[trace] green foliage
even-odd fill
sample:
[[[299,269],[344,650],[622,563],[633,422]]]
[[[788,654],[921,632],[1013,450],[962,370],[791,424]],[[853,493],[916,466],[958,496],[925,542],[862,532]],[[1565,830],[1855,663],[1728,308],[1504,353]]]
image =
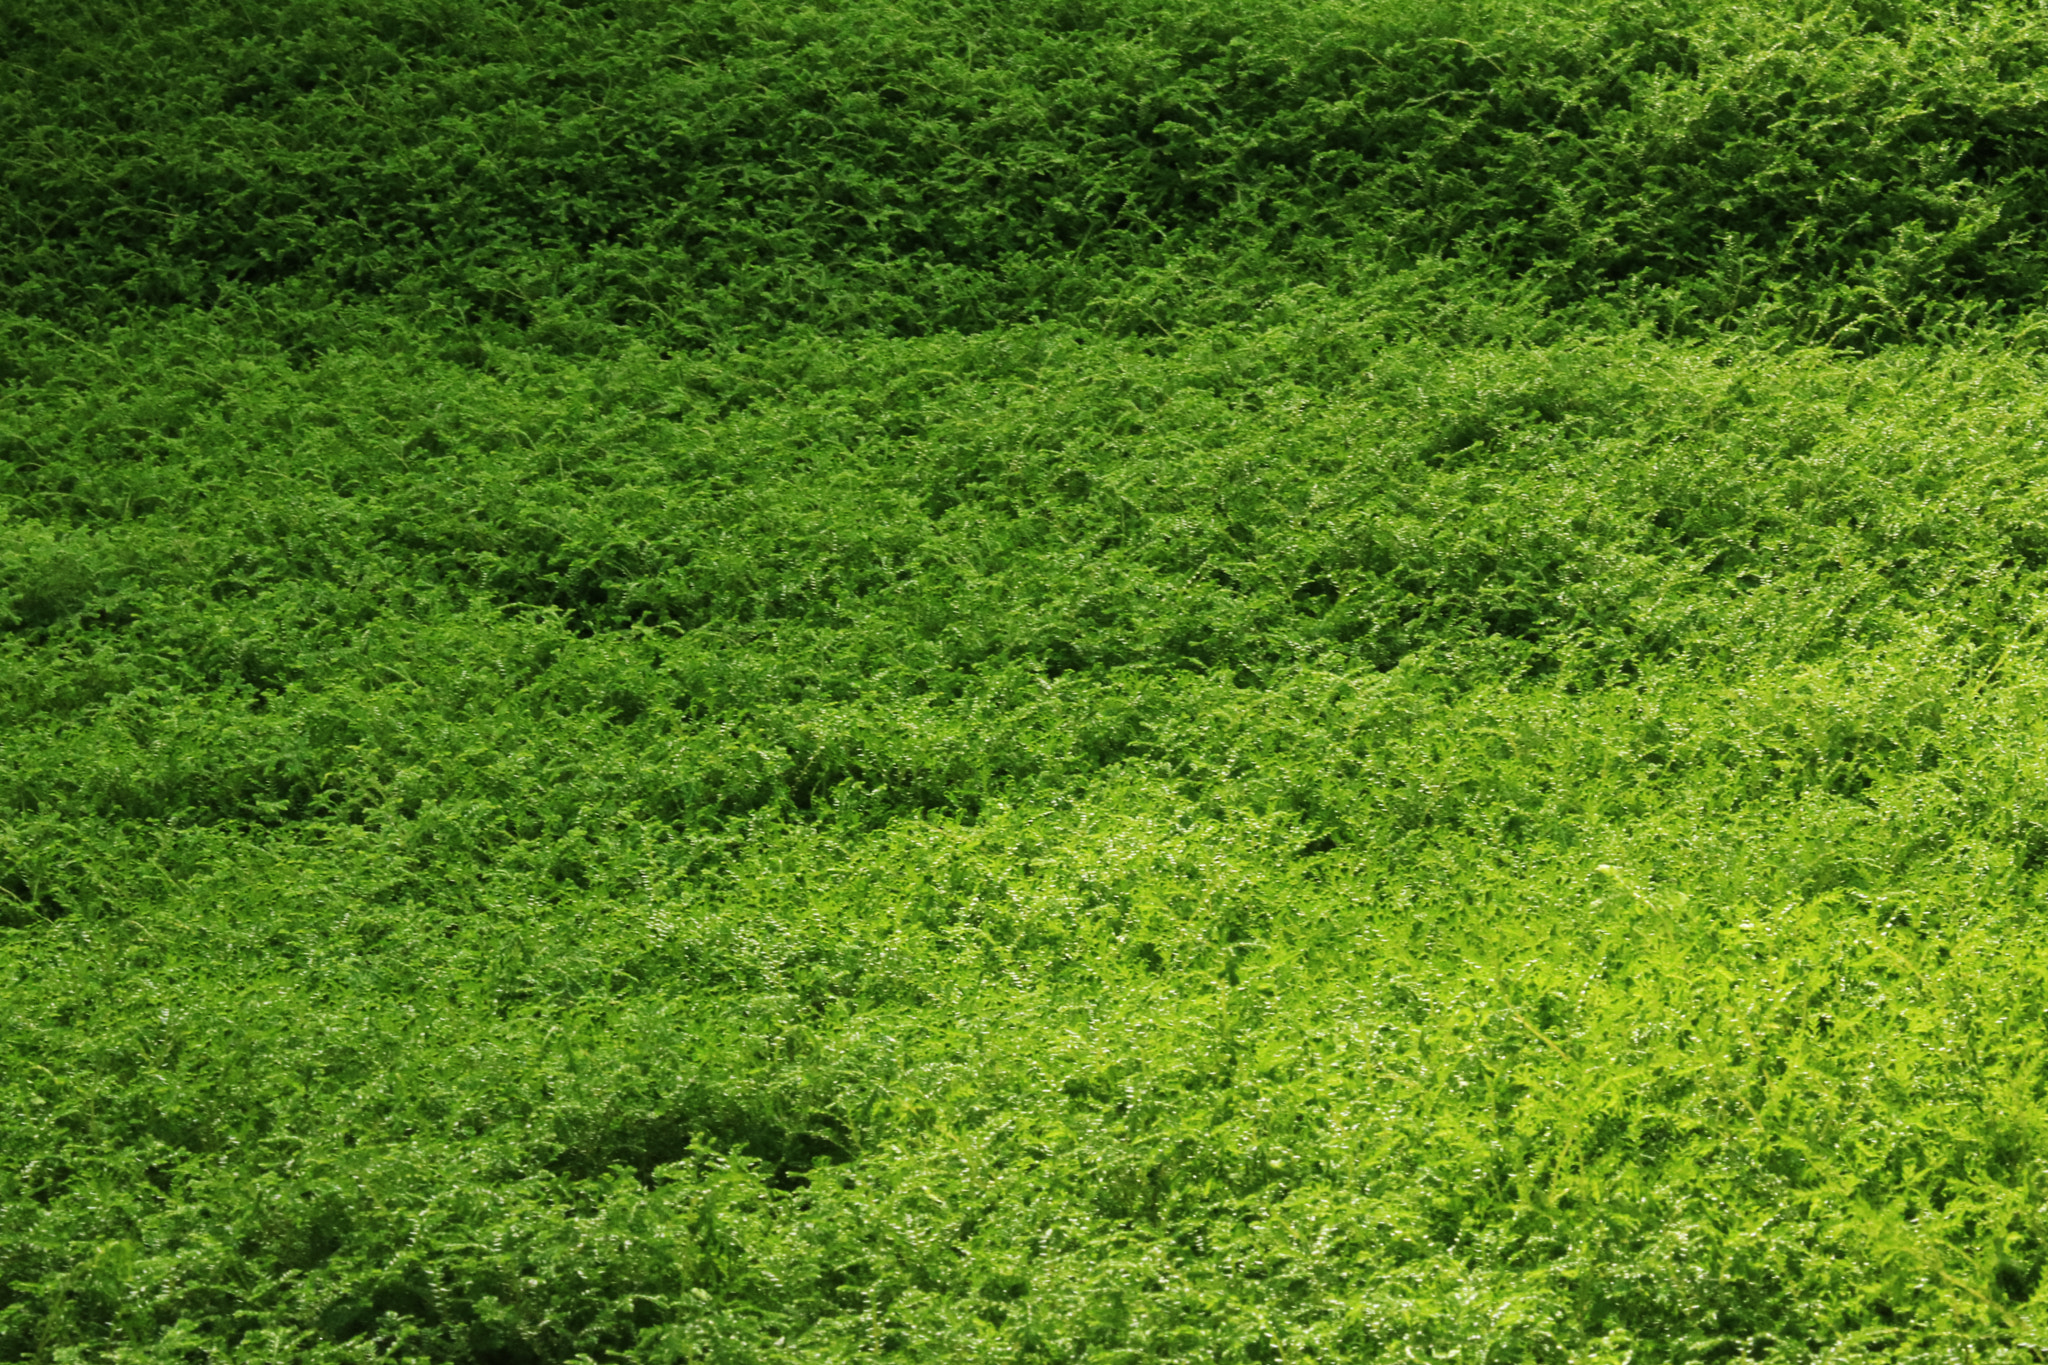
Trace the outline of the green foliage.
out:
[[[2048,392],[2039,355],[2038,11],[2028,6],[1444,5],[395,5],[15,7],[2,17],[0,253],[0,1166],[0,1358],[40,1361],[1669,1361],[2035,1361],[2048,1346],[2048,940]]]
[[[922,333],[1054,317],[1130,333],[1238,316],[1307,279],[1345,292],[1370,286],[1387,264],[1453,257],[1464,269],[1525,280],[1555,304],[1588,304],[1682,332],[1733,326],[1852,346],[1916,336],[2034,301],[2045,283],[2035,242],[2048,207],[2034,149],[2045,128],[2044,29],[2035,6],[1671,4],[1589,0],[1554,6],[1040,0],[1002,7],[945,0],[768,7],[731,0],[592,8],[527,0],[203,5],[150,3],[90,11],[34,0],[8,19],[1,278],[20,310],[65,318],[264,299],[298,320],[312,300],[356,296],[573,352],[615,344],[622,328],[693,348],[787,324]]]

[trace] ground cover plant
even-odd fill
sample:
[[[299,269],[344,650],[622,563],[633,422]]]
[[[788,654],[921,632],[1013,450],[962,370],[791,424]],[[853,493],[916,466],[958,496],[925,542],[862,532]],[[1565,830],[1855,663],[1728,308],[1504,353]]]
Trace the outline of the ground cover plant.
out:
[[[74,8],[23,0],[0,14],[0,455],[0,1357],[41,1361],[2035,1361],[2048,1346],[2048,929],[2048,392],[2040,350],[2044,16],[2031,4],[896,4],[186,3]]]

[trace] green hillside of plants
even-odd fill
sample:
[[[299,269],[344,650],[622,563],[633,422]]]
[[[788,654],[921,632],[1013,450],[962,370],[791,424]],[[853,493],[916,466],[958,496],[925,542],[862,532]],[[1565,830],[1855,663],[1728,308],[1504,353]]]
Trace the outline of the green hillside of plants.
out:
[[[1658,0],[917,0],[798,3],[521,0],[12,0],[0,27],[0,1359],[57,1362],[839,1363],[2041,1361],[2048,1330],[2048,12],[2037,5]]]

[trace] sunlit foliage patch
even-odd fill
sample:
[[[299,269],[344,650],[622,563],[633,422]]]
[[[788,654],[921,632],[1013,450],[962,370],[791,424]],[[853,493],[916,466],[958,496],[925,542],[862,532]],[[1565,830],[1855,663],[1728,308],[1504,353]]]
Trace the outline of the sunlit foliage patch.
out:
[[[0,16],[0,458],[0,1358],[45,1361],[1367,1361],[2037,1360],[2048,1253],[2048,940],[2048,398],[2039,351],[2043,23],[2030,6],[1025,4],[56,6]]]

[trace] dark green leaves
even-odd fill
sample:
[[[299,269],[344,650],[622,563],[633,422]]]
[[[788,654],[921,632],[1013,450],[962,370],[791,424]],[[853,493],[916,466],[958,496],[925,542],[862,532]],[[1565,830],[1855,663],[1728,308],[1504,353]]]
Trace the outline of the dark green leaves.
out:
[[[1104,281],[1157,270],[1199,272],[1203,316],[1224,317],[1308,279],[1346,291],[1368,287],[1383,263],[1454,256],[1466,270],[1525,280],[1557,305],[1601,304],[1682,334],[1736,325],[1863,347],[2002,313],[2038,292],[2040,32],[2030,12],[1913,10],[1882,21],[1839,7],[1786,16],[1726,6],[1661,11],[1602,4],[1559,10],[1140,5],[1086,12],[931,4],[778,12],[712,2],[611,18],[550,6],[462,3],[426,24],[408,7],[300,7],[287,22],[182,6],[89,23],[45,6],[21,17],[1,119],[13,130],[1,275],[21,310],[74,320],[103,310],[340,293],[430,307],[499,336],[544,333],[558,350],[618,344],[614,323],[690,347],[782,325],[919,334],[1053,317],[1146,332],[1162,318],[1105,308]]]

